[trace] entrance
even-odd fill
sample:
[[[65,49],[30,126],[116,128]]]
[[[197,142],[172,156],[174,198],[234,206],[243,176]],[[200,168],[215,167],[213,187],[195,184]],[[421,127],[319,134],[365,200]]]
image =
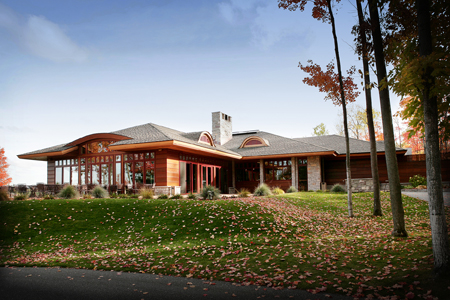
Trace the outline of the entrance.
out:
[[[181,161],[180,164],[180,179],[181,193],[198,193],[202,189],[208,185],[219,187],[220,185],[220,173],[221,167],[208,165],[205,165]]]

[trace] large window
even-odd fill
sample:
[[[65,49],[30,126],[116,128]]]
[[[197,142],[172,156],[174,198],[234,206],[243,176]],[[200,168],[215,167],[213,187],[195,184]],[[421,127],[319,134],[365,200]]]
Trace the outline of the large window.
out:
[[[276,181],[283,180],[291,180],[292,178],[291,167],[291,160],[272,160],[268,161],[265,161],[265,167],[264,165],[265,173],[265,181],[269,181],[276,180]]]
[[[259,181],[260,177],[260,169],[259,162],[246,162],[244,163],[237,163],[235,167],[236,173],[236,181],[240,182],[245,181]]]
[[[55,184],[74,184],[74,185],[78,184],[78,159],[66,159],[62,160],[59,160],[55,161]]]

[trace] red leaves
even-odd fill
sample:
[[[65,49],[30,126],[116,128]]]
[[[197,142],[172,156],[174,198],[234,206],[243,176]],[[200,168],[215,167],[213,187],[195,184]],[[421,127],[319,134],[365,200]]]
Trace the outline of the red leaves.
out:
[[[334,70],[335,66],[332,62],[327,65],[327,70],[324,72],[318,64],[314,64],[312,60],[308,60],[308,65],[305,66],[299,63],[299,67],[305,72],[309,74],[309,77],[304,77],[303,82],[311,86],[318,87],[320,92],[323,92],[327,94],[324,100],[331,100],[334,105],[342,105],[338,74]],[[346,104],[355,101],[359,94],[357,90],[357,85],[353,81],[353,77],[352,77],[356,70],[353,65],[347,72],[348,76],[342,78],[343,82]]]
[[[7,157],[5,156],[5,152],[4,148],[0,148],[0,186],[5,186],[11,183],[12,179],[10,178],[8,173],[7,170],[9,166],[9,165],[7,162]]]

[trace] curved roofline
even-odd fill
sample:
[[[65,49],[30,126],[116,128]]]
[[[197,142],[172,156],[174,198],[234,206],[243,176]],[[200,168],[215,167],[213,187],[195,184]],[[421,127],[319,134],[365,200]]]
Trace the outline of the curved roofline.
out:
[[[239,148],[244,148],[249,141],[254,139],[259,141],[263,144],[262,145],[248,146],[249,147],[261,147],[265,146],[266,147],[270,146],[270,143],[265,139],[258,136],[249,136],[251,137],[247,137],[241,144]]]
[[[75,146],[91,140],[101,139],[106,140],[113,140],[117,141],[129,139],[133,139],[132,138],[125,136],[117,134],[109,133],[96,133],[94,134],[90,134],[66,144],[66,146]]]
[[[197,142],[200,143],[209,144],[211,146],[216,147],[215,142],[214,144],[214,140],[211,134],[207,131],[202,131],[200,134]],[[209,139],[211,142],[211,144],[203,142],[202,140],[201,142],[201,137],[204,135],[206,135]]]

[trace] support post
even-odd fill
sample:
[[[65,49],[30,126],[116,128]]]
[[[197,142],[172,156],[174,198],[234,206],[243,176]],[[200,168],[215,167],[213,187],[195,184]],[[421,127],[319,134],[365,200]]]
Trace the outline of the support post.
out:
[[[260,159],[260,184],[264,183],[264,160],[262,159]]]
[[[298,160],[296,157],[292,157],[291,160],[291,168],[292,186],[295,187],[298,191],[299,186],[298,185],[299,180],[298,179]]]

